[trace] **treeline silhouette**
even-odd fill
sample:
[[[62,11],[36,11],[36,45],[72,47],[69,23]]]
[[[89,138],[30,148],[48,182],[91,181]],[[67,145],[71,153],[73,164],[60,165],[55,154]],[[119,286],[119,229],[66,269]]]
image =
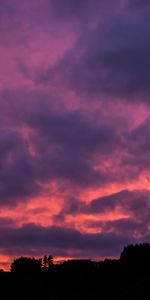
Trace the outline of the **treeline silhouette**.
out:
[[[38,298],[52,300],[63,299],[67,300],[102,299],[127,300],[142,299],[150,299],[150,244],[146,243],[140,244],[130,245],[124,248],[120,255],[119,259],[106,259],[103,261],[97,262],[89,260],[69,260],[58,264],[54,264],[53,256],[45,256],[39,259],[27,257],[19,257],[13,261],[10,268],[10,272],[0,272],[0,276],[1,292],[4,293],[6,299],[10,297],[14,299],[36,299]]]
[[[38,273],[42,271],[46,271],[51,269],[51,267],[53,264],[53,257],[51,256],[44,256],[44,258],[37,259],[28,257],[22,257],[15,259],[13,263],[12,263],[10,268],[11,272],[24,273],[30,273],[34,274]]]

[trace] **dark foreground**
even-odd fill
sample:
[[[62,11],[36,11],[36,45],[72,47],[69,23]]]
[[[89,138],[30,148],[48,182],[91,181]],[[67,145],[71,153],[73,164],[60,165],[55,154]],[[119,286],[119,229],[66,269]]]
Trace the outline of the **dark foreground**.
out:
[[[43,265],[41,260],[36,260],[33,258],[20,258],[14,261],[11,267],[11,272],[0,272],[0,286],[2,299],[28,300],[32,299],[53,300],[96,300],[100,299],[105,300],[150,300],[150,244],[138,244],[125,247],[118,260],[106,260],[102,262],[95,262],[88,260],[78,260],[68,261],[58,265],[54,265],[51,256],[47,259],[45,255]]]
[[[6,273],[0,274],[0,281],[1,295],[4,295],[2,299],[43,299],[41,300],[48,299],[50,300],[59,299],[71,300],[86,299],[92,300],[97,299],[107,299],[122,300],[126,299],[131,300],[138,299],[142,300],[146,299],[150,299],[150,275],[140,275],[130,272],[126,272],[119,271],[115,273],[113,271],[105,270],[105,271],[93,269],[85,270],[62,270],[55,268],[55,270],[39,274],[20,274]]]

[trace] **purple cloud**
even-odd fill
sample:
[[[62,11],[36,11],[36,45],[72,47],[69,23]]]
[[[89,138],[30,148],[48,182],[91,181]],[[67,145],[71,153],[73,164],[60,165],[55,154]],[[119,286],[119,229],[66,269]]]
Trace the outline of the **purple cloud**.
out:
[[[50,97],[45,93],[37,93],[34,91],[29,92],[22,90],[13,90],[11,91],[6,91],[2,94],[1,109],[5,118],[2,117],[1,122],[4,128],[1,134],[0,160],[2,166],[0,174],[1,182],[0,194],[1,196],[0,204],[10,204],[30,196],[34,196],[40,193],[41,184],[50,180],[57,180],[67,181],[78,186],[101,185],[113,180],[113,175],[110,171],[100,169],[99,171],[93,168],[93,162],[98,159],[100,165],[105,157],[110,157],[122,144],[120,137],[117,131],[118,123],[121,124],[120,120],[106,120],[103,112],[95,122],[78,110],[72,111],[59,110],[55,108]]]
[[[124,190],[117,193],[96,199],[91,201],[89,205],[85,206],[85,212],[90,213],[102,213],[112,211],[117,207],[121,209],[125,212],[128,213],[132,213],[135,215],[139,215],[142,213],[140,212],[145,212],[145,207],[150,205],[149,204],[149,199],[150,195],[148,191],[147,190],[143,191],[140,190],[136,191],[132,191]]]
[[[149,9],[150,4],[148,0],[142,0],[144,1],[136,0],[130,0],[132,1],[127,1],[127,6],[128,4],[129,9],[139,9],[141,13],[142,8],[143,10],[147,9],[145,10]]]
[[[36,226],[33,224],[28,224],[20,228],[4,228],[0,230],[1,245],[0,246],[1,250],[10,255],[34,255],[46,253],[51,254],[55,256],[66,256],[72,255],[75,257],[102,257],[106,255],[109,256],[115,256],[119,255],[121,250],[124,245],[129,243],[132,239],[126,236],[117,235],[113,234],[83,234],[76,230],[72,229],[63,228],[55,227],[47,228]]]
[[[59,63],[53,69],[45,70],[45,74],[41,73],[41,78],[39,74],[39,80],[44,84],[49,84],[49,80],[54,77],[60,78],[60,82],[69,88],[74,90],[78,95],[81,95],[91,100],[98,97],[102,98],[108,96],[114,99],[122,97],[123,98],[130,102],[134,99],[134,101],[142,99],[143,102],[149,103],[149,54],[150,45],[148,36],[150,25],[146,10],[140,17],[138,14],[133,17],[129,14],[124,14],[122,10],[119,14],[114,15],[109,24],[107,17],[104,29],[101,25],[101,21],[93,30],[89,29],[81,35],[75,47],[65,55]],[[82,53],[77,56],[76,53]]]
[[[81,257],[88,256],[118,255],[124,244],[140,239],[148,239],[149,217],[149,193],[148,189],[150,147],[149,138],[150,127],[149,114],[150,75],[149,2],[145,0],[120,1],[76,0],[33,0],[27,1],[11,0],[2,0],[0,14],[0,31],[1,37],[0,60],[1,67],[0,74],[0,200],[1,211],[0,226],[1,249],[10,254],[21,254],[23,248],[26,254],[52,252],[57,255]],[[21,212],[17,210],[17,204],[25,204],[27,216],[26,222],[36,222],[18,228],[13,224],[14,214],[20,222],[18,226],[23,223]],[[117,220],[97,220],[98,215],[102,216],[113,213],[117,209],[126,215]],[[91,193],[97,195],[99,191],[108,195],[94,199],[87,204]],[[45,213],[47,224],[61,224],[61,228],[51,226],[43,227],[44,222],[42,218]],[[74,230],[75,221],[82,231]],[[51,207],[54,201],[58,201],[55,208]],[[111,194],[112,187],[118,192]],[[54,185],[55,193],[50,191]],[[138,189],[143,185],[143,190]]]
[[[88,205],[74,198],[67,202],[66,203],[65,207],[58,215],[54,216],[54,221],[60,223],[64,222],[68,215],[77,216],[93,216],[93,220],[91,220],[91,217],[85,221],[83,221],[84,227],[94,232],[98,230],[102,233],[116,234],[135,237],[135,241],[142,238],[149,233],[150,215],[149,211],[150,207],[150,195],[149,190],[133,190],[135,191],[122,190],[122,191],[92,200]],[[113,220],[104,220],[104,218],[100,219],[105,215],[110,214],[114,215],[115,211],[118,211],[118,218]],[[99,216],[99,220],[95,219],[94,216]],[[119,216],[121,212],[122,216]]]

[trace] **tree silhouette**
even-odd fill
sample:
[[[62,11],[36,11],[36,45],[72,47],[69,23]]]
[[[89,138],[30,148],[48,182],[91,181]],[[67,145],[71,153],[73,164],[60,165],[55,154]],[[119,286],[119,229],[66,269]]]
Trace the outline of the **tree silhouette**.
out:
[[[150,244],[146,243],[142,243],[144,244],[140,244],[130,245],[124,248],[120,256],[120,262],[121,262],[123,266],[127,267],[137,272],[143,272],[145,273],[150,272]]]
[[[42,260],[33,258],[25,257],[22,257],[15,259],[11,265],[11,272],[20,273],[36,273],[40,271],[41,271],[42,265],[41,266],[41,261]]]
[[[52,256],[48,256],[47,258],[46,254],[43,259],[43,270],[48,271],[46,270],[50,270],[53,264],[53,257]]]
[[[47,266],[48,262],[47,260],[47,256],[45,255],[43,259],[43,270],[47,270]]]
[[[49,255],[48,258],[48,269],[50,269],[52,267],[53,263],[53,257]]]

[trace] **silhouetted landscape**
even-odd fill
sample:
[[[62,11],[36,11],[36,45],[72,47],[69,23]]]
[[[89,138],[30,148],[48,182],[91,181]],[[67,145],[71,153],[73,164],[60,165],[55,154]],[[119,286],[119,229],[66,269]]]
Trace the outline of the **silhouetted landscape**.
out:
[[[149,287],[150,281],[150,244],[146,243],[141,244],[131,245],[124,248],[120,255],[120,259],[106,259],[103,261],[97,262],[89,260],[71,260],[65,261],[59,264],[53,264],[53,256],[45,256],[41,259],[37,259],[28,257],[19,257],[13,261],[10,268],[10,272],[4,272],[2,269],[0,273],[1,290],[1,294],[4,294],[6,299],[35,299],[39,298],[52,300],[57,299],[120,299],[150,299],[150,293]]]

